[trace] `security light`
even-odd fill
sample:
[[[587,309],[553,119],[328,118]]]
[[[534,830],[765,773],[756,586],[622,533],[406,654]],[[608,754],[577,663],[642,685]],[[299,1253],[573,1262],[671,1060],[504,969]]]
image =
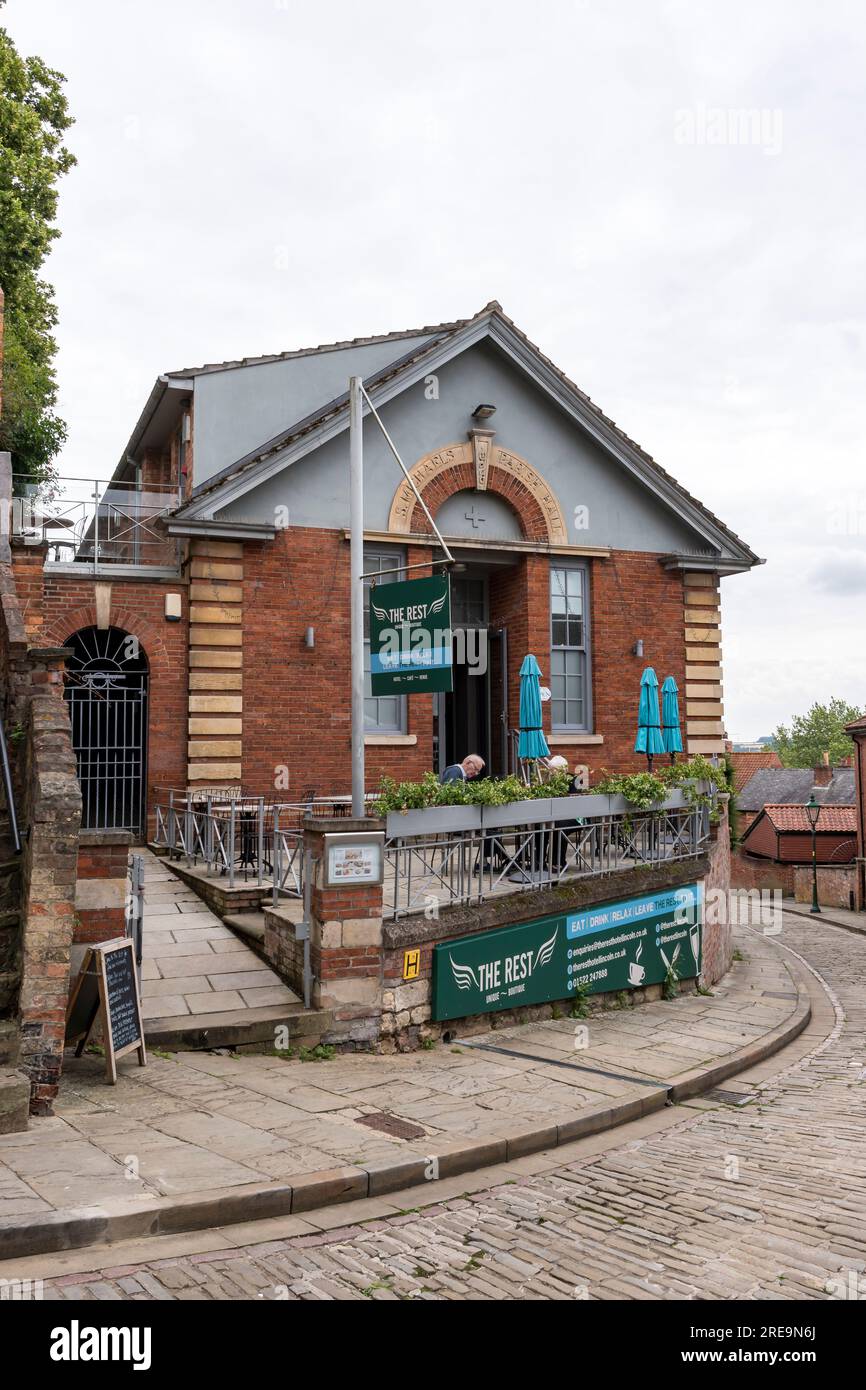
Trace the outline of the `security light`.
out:
[[[496,409],[494,405],[482,403],[478,405],[472,413],[472,418],[480,420],[488,419],[495,413]]]

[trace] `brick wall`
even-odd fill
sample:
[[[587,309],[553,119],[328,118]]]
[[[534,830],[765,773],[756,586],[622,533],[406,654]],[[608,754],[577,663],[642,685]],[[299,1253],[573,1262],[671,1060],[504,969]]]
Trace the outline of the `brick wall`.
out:
[[[342,532],[292,527],[273,541],[244,545],[242,782],[245,787],[267,792],[279,776],[290,798],[314,787],[318,794],[348,791],[351,764],[349,691],[350,663],[348,624],[349,548]],[[564,754],[571,763],[588,761],[593,770],[638,770],[646,761],[633,752],[640,674],[646,664],[654,665],[661,680],[671,673],[683,690],[686,664],[682,575],[664,570],[655,555],[618,553],[609,559],[591,561],[594,729],[604,742],[594,743],[549,733],[550,704],[543,711],[551,752]],[[490,577],[490,626],[508,628],[509,725],[516,728],[519,720],[519,666],[528,650],[536,654],[546,679],[550,675],[549,555],[528,555]],[[375,789],[383,773],[402,780],[417,777],[432,766],[433,707],[430,698],[409,698],[407,732],[412,742],[386,746],[367,742],[367,789]],[[428,551],[410,547],[408,564],[429,559]],[[643,660],[630,654],[637,637],[644,638]],[[315,649],[304,646],[307,627],[315,628]]]
[[[787,896],[793,895],[794,873],[794,866],[790,864],[783,864],[770,859],[754,857],[739,847],[731,858],[731,886],[735,888],[766,890],[780,890]]]
[[[682,574],[663,569],[657,555],[616,551],[608,560],[592,560],[590,578],[594,719],[595,732],[605,740],[598,748],[579,749],[569,759],[588,763],[593,770],[633,771],[646,769],[646,758],[634,753],[640,677],[646,665],[655,668],[660,687],[666,675],[673,675],[681,692],[685,683],[685,624]],[[645,648],[642,659],[631,654],[632,645],[641,638]],[[569,755],[569,747],[552,738],[553,751]],[[684,712],[682,700],[680,710],[682,722]]]
[[[819,904],[827,907],[856,908],[856,895],[857,877],[855,864],[845,866],[835,867],[819,865],[817,872]],[[813,882],[811,866],[793,866],[793,895],[798,903],[811,903]]]
[[[349,547],[341,531],[297,528],[278,533],[274,542],[244,545],[243,667],[244,671],[243,786],[265,792],[280,778],[279,794],[284,800],[314,787],[318,795],[348,792],[351,778],[350,661],[349,634]],[[418,777],[432,765],[432,701],[428,698],[409,699],[407,732],[414,743],[366,747],[367,789],[375,790],[383,773],[404,780]],[[412,549],[406,563],[421,563],[430,556],[426,549]],[[306,648],[304,638],[308,626],[315,627],[315,648]]]
[[[42,643],[61,646],[78,630],[97,624],[97,586],[105,595],[110,624],[138,637],[149,665],[149,693],[147,766],[148,804],[153,807],[153,788],[186,786],[186,762],[188,610],[185,580],[106,581],[42,571],[43,555],[40,547],[17,545],[13,549],[13,570],[29,637]],[[165,616],[165,594],[179,592],[183,595],[181,622],[167,622]]]

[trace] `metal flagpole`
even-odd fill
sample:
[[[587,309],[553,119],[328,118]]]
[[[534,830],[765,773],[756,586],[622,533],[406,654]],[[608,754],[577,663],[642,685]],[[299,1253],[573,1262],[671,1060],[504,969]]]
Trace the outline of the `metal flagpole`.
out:
[[[352,815],[356,818],[364,817],[365,811],[364,689],[363,560],[364,515],[363,500],[363,426],[362,378],[352,376],[349,385],[350,465],[350,555],[351,589],[350,623],[351,639],[351,713],[352,735]]]

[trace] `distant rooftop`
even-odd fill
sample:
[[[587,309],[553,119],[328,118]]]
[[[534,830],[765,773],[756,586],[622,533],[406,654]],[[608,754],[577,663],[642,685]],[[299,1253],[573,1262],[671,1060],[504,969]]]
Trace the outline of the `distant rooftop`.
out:
[[[834,768],[828,785],[816,785],[814,769],[808,768],[761,767],[755,772],[736,797],[739,810],[758,812],[767,805],[795,804],[805,805],[814,791],[815,799],[822,805],[852,806],[856,803],[854,769],[850,767]]]

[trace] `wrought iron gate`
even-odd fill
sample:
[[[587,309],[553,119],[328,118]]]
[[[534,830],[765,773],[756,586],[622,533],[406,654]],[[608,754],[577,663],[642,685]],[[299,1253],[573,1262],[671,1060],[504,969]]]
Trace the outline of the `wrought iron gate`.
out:
[[[82,795],[82,827],[89,829],[121,829],[141,833],[143,823],[147,726],[148,665],[137,639],[119,628],[90,628],[80,630],[66,643],[73,651],[66,668],[64,695],[70,707],[72,738]]]

